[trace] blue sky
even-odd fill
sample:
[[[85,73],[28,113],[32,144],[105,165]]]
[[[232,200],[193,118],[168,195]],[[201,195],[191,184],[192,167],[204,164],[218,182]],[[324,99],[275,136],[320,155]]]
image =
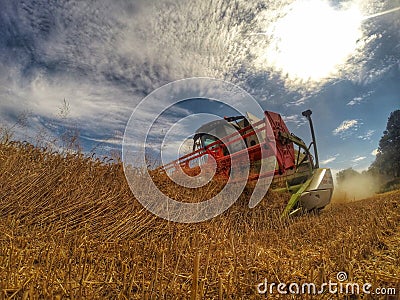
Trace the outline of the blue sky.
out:
[[[86,151],[106,152],[111,149],[120,149],[125,126],[135,106],[155,89],[175,80],[196,76],[217,78],[236,84],[252,95],[264,109],[282,113],[290,130],[308,142],[310,138],[308,126],[301,114],[304,109],[312,108],[321,164],[336,170],[351,167],[361,170],[367,168],[374,159],[373,153],[384,130],[390,112],[400,107],[400,0],[387,1],[365,0],[334,1],[312,0],[286,1],[194,1],[144,1],[97,1],[93,3],[82,1],[12,1],[0,0],[0,118],[2,126],[11,126],[21,113],[29,112],[28,127],[17,129],[16,138],[33,141],[44,138],[50,141],[56,139],[64,126],[71,126],[80,130],[81,143]],[[70,111],[66,119],[59,116],[64,98],[69,103]],[[187,106],[182,116],[192,110]]]

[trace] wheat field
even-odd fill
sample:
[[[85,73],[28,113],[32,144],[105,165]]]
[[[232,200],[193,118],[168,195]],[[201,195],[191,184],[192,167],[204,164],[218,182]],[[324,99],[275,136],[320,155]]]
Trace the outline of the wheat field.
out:
[[[246,192],[228,211],[209,221],[196,224],[177,224],[160,219],[147,212],[134,198],[126,183],[121,163],[109,163],[78,154],[58,154],[26,144],[14,143],[0,144],[0,299],[265,299],[267,295],[260,295],[255,287],[266,279],[270,282],[312,282],[319,284],[336,279],[337,272],[346,272],[349,282],[363,283],[368,282],[374,287],[396,288],[397,296],[362,296],[366,299],[400,299],[400,191],[391,192],[353,203],[333,204],[318,215],[306,215],[282,221],[278,216],[289,195],[269,193],[255,209],[248,209],[247,202],[248,196]],[[289,299],[357,299],[358,295],[324,294],[318,295],[285,295]],[[172,186],[169,193],[178,195],[180,190]],[[269,294],[268,298],[283,298],[283,294]]]

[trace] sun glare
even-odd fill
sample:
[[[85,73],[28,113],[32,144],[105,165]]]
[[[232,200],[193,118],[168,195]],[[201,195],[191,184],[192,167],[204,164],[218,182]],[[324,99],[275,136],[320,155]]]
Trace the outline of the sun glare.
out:
[[[289,7],[287,14],[279,19],[275,23],[266,34],[270,39],[269,44],[262,58],[267,65],[281,72],[291,80],[303,81],[317,81],[332,76],[338,72],[341,64],[345,63],[357,47],[357,41],[362,35],[361,27],[362,15],[359,9],[355,6],[344,9],[337,9],[331,6],[327,2],[319,0],[294,1]]]

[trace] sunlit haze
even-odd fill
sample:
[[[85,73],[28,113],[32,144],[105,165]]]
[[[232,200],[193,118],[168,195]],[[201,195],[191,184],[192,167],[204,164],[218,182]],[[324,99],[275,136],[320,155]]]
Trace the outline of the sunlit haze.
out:
[[[291,79],[303,81],[311,80],[316,81],[339,72],[339,66],[345,62],[357,48],[357,42],[362,35],[361,27],[362,15],[359,9],[354,5],[350,7],[340,9],[330,6],[328,2],[315,0],[295,2],[287,7],[287,12],[285,16],[277,20],[275,24],[264,34],[271,42],[261,57],[260,62],[280,71]]]

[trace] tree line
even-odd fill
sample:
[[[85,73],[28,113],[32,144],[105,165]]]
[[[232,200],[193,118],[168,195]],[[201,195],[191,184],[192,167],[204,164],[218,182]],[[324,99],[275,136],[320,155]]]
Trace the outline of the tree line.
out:
[[[360,173],[350,167],[337,173],[336,177],[338,185],[340,185],[349,180],[363,176],[373,176],[381,182],[380,191],[385,191],[400,188],[400,110],[394,110],[390,115],[388,119],[386,129],[383,133],[383,135],[380,140],[375,160],[366,171]]]

